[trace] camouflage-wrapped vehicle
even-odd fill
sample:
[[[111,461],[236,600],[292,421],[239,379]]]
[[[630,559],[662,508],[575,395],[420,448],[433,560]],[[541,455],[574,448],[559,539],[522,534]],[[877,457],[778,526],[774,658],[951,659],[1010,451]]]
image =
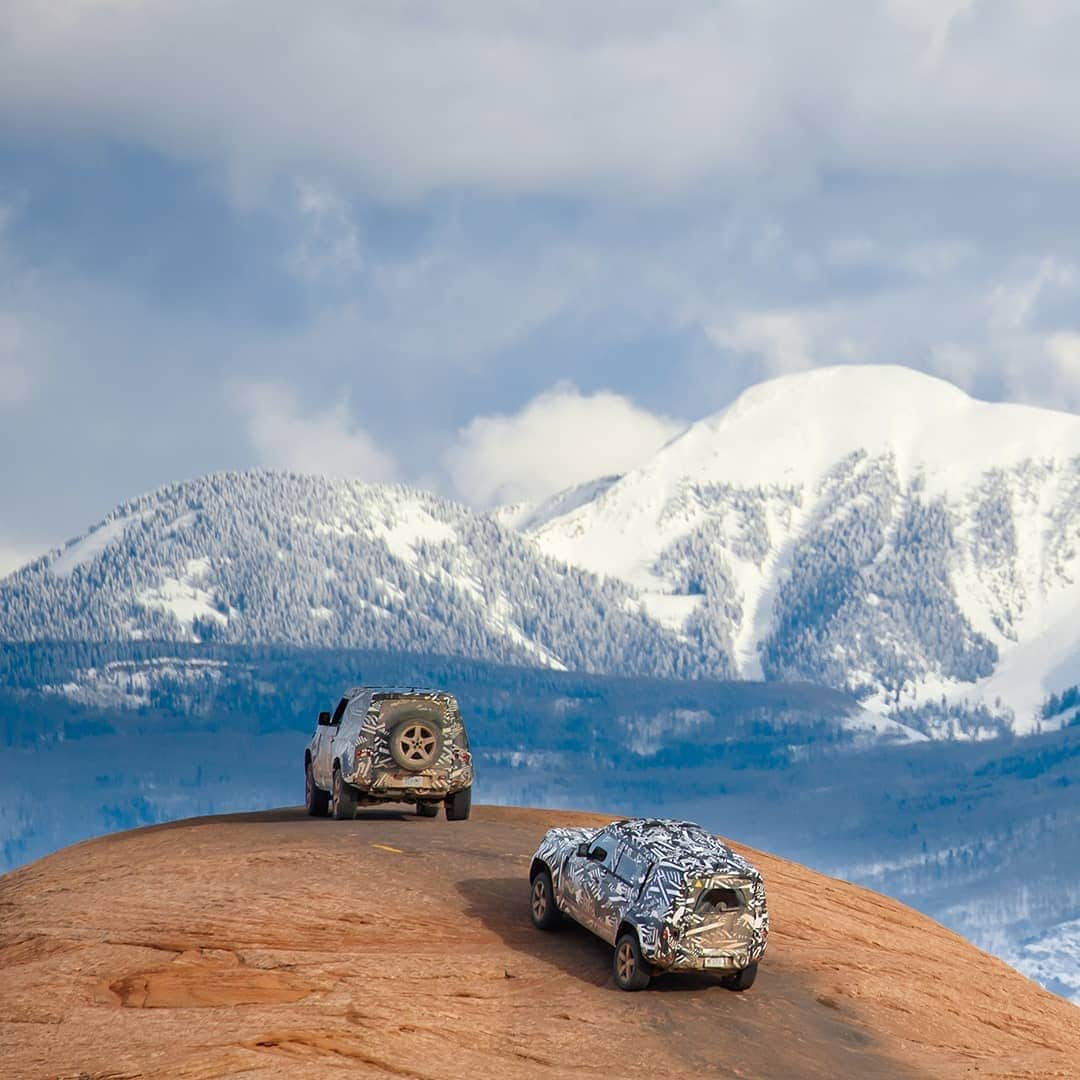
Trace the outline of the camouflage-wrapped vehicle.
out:
[[[614,946],[614,982],[623,990],[645,989],[653,973],[663,971],[716,971],[727,988],[741,992],[753,984],[768,938],[768,915],[763,877],[755,867],[697,824],[659,819],[633,819],[614,822],[602,829],[556,828],[549,830],[531,861],[531,918],[537,929],[553,930],[568,916]]]
[[[305,791],[307,812],[315,817],[331,813],[335,819],[353,818],[357,806],[385,802],[414,803],[420,816],[434,817],[442,803],[448,820],[459,821],[469,818],[473,777],[472,757],[457,701],[451,694],[439,690],[389,687],[357,687],[344,694],[333,713],[320,712],[315,732],[305,751]]]

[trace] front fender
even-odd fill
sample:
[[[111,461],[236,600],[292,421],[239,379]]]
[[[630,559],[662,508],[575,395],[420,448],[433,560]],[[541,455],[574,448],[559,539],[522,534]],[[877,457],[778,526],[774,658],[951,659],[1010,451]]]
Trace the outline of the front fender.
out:
[[[574,853],[580,843],[590,841],[600,830],[577,827],[558,827],[549,830],[534,855],[530,871],[539,862],[547,866],[552,877],[556,900],[561,903],[564,897],[564,883],[566,862]]]

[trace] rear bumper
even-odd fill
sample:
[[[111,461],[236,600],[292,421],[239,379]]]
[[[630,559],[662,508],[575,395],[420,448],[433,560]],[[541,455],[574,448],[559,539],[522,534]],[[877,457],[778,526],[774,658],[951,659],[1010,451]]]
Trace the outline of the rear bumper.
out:
[[[692,944],[678,943],[669,953],[647,958],[656,969],[676,971],[711,971],[719,973],[729,973],[741,970],[757,962],[765,954],[767,941],[748,941],[744,943],[732,942],[730,947],[720,948],[695,948]]]
[[[675,959],[666,969],[674,971],[696,971],[729,973],[741,970],[751,965],[756,959],[748,950],[738,953],[709,956],[683,954]]]
[[[344,779],[364,795],[408,801],[430,799],[441,799],[471,786],[473,779],[472,768],[451,771],[443,770],[428,770],[416,773],[403,770],[374,768],[366,770],[362,768]]]

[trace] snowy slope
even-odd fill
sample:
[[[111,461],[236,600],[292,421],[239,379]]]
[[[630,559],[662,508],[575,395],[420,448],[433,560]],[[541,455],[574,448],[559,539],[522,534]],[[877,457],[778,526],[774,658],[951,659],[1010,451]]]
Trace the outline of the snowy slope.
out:
[[[367,647],[465,656],[544,667],[670,676],[704,674],[673,635],[636,609],[629,587],[554,563],[491,518],[417,490],[322,478],[259,472],[219,474],[163,488],[121,507],[86,534],[0,581],[0,640],[124,640],[272,642],[333,647]]]
[[[130,640],[264,642],[411,650],[602,673],[811,682],[851,692],[871,711],[935,737],[973,737],[1059,725],[1072,714],[1043,721],[1041,703],[1080,679],[1080,416],[976,401],[947,383],[901,368],[848,366],[790,376],[754,387],[723,412],[696,423],[627,476],[599,478],[542,502],[485,515],[414,489],[264,472],[220,474],[170,486],[121,506],[84,535],[0,581],[0,640]]]
[[[746,391],[731,407],[690,427],[636,471],[597,488],[593,497],[530,527],[541,552],[632,585],[653,617],[707,651],[726,651],[740,675],[812,679],[860,692],[872,707],[915,708],[929,702],[984,704],[1021,732],[1034,729],[1038,707],[1048,694],[1078,681],[1080,663],[1080,416],[1029,407],[976,401],[952,385],[901,367],[844,366],[779,378]]]

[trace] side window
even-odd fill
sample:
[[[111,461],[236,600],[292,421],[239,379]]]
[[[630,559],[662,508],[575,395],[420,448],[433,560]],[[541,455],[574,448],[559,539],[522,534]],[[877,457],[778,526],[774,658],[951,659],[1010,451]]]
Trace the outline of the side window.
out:
[[[613,871],[618,853],[618,847],[617,838],[611,833],[601,833],[594,840],[590,849],[589,859],[598,863],[608,870]]]
[[[616,867],[616,875],[631,886],[638,887],[643,883],[649,868],[648,862],[637,852],[627,846],[622,852]]]
[[[343,697],[336,708],[331,719],[331,725],[338,725],[340,722],[348,704],[348,698]]]
[[[356,695],[351,700],[346,711],[351,718],[358,718],[362,721],[363,717],[366,713],[370,705],[370,691]]]

